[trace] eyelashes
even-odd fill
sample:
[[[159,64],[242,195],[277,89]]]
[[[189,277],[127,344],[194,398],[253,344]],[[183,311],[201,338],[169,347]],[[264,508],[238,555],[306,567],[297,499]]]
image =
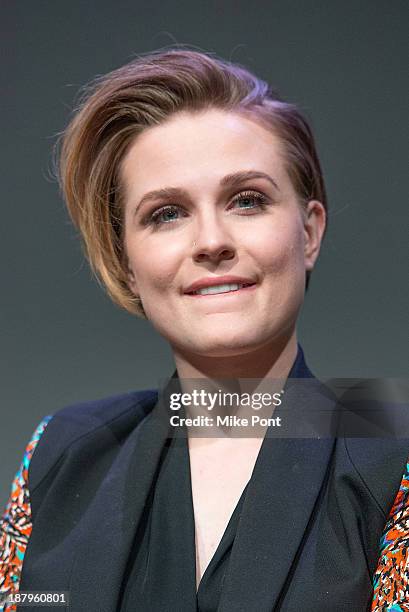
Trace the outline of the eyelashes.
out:
[[[238,214],[245,216],[251,215],[260,210],[264,210],[268,203],[268,198],[263,194],[257,191],[249,190],[238,193],[232,200],[228,208],[243,211]],[[145,217],[143,221],[143,225],[152,226],[156,228],[173,224],[182,218],[184,218],[189,215],[184,208],[176,204],[167,204],[156,209]],[[245,206],[235,206],[244,202]]]

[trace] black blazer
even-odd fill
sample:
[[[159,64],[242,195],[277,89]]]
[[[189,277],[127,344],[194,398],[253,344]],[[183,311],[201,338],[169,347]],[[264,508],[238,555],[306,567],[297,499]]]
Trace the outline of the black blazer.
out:
[[[377,564],[380,538],[404,471],[408,453],[407,440],[325,438],[321,439],[284,438],[270,440],[270,450],[262,478],[249,485],[248,495],[255,501],[243,509],[219,608],[220,612],[269,612],[276,610],[295,612],[357,612],[370,609],[372,591],[371,578]],[[70,591],[70,612],[112,612],[116,610],[123,577],[134,534],[152,483],[167,430],[155,407],[158,395],[155,391],[126,393],[115,397],[68,407],[56,413],[41,438],[30,464],[29,477],[33,527],[23,564],[20,591]],[[306,411],[322,399],[323,389],[318,383],[301,406]],[[300,350],[291,375],[312,378]],[[188,612],[175,601],[169,601],[168,611]]]

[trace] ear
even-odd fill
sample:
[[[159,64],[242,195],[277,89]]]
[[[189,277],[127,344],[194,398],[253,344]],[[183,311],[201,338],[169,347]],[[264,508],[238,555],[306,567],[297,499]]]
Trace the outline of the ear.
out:
[[[310,200],[307,205],[304,216],[304,224],[305,246],[304,250],[305,262],[306,271],[311,271],[313,268],[318,257],[326,225],[326,212],[322,203],[317,200]]]
[[[139,293],[138,286],[135,274],[134,273],[128,265],[127,272],[127,281],[128,287],[130,290],[135,296],[135,297],[139,298]]]

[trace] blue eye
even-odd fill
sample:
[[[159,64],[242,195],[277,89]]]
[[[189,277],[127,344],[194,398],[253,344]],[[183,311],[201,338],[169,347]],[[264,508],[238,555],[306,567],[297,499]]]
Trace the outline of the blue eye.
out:
[[[239,194],[233,199],[233,203],[238,204],[238,208],[246,210],[246,209],[263,208],[267,200],[265,196],[257,192],[249,191],[247,192],[243,192]]]
[[[149,221],[156,225],[160,225],[164,223],[166,224],[174,222],[180,218],[180,210],[177,206],[168,205],[157,210],[153,212],[149,219]]]

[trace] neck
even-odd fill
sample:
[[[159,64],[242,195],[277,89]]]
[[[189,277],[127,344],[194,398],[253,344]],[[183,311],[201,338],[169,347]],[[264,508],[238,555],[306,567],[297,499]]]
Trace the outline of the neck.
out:
[[[260,398],[263,393],[275,394],[281,392],[297,354],[297,344],[295,329],[288,339],[261,347],[256,351],[225,357],[208,357],[186,354],[179,351],[174,352],[180,385],[183,393],[193,395],[198,386],[197,379],[206,379],[203,389],[208,399],[211,395],[214,399],[210,415],[216,419],[216,424],[212,423],[210,428],[206,425],[203,429],[201,424],[190,429],[188,434],[190,446],[199,443],[207,445],[212,442],[212,438],[226,438],[235,437],[238,430],[241,436],[260,439],[265,435],[265,425],[255,433],[250,426],[250,431],[235,427],[228,421],[219,425],[218,416],[250,417],[248,403],[226,403],[220,399],[220,392],[227,392],[229,397],[244,394],[240,397],[252,396],[256,393]],[[187,412],[189,417],[210,416],[209,407],[207,399],[205,403],[195,403],[193,409],[188,403]],[[270,403],[257,413],[264,417],[271,417],[273,409]]]

